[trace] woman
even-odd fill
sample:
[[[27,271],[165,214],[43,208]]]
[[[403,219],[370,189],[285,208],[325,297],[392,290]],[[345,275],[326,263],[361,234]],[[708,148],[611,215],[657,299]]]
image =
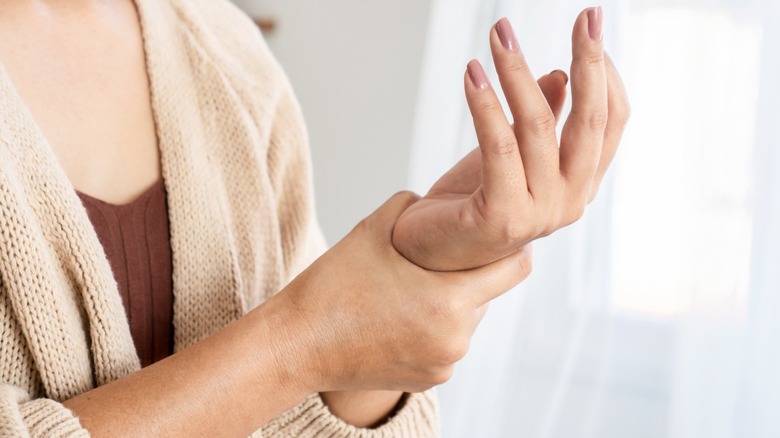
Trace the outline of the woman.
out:
[[[447,380],[491,298],[519,283],[531,270],[527,243],[575,220],[594,193],[614,153],[628,113],[618,75],[602,51],[600,9],[585,10],[575,22],[572,72],[573,108],[559,146],[553,129],[565,95],[566,74],[555,72],[533,82],[508,21],[502,20],[491,30],[490,41],[502,85],[517,125],[510,127],[479,63],[469,63],[465,86],[481,146],[452,169],[421,201],[410,193],[398,193],[304,271],[323,249],[313,212],[307,141],[298,107],[287,82],[252,23],[225,0],[1,0],[0,15],[0,435],[7,436],[133,435],[294,436],[302,435],[419,436],[436,435],[436,407],[429,388]]]

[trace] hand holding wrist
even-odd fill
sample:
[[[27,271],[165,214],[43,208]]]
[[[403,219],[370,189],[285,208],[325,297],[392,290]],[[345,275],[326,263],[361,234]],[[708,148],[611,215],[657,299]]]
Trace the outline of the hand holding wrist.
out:
[[[523,251],[494,264],[470,272],[440,273],[427,271],[409,262],[394,249],[391,240],[392,228],[400,214],[418,198],[404,192],[393,197],[300,275],[267,305],[281,305],[284,324],[296,328],[298,334],[287,340],[290,349],[301,361],[294,365],[307,381],[305,386],[318,392],[377,389],[410,392],[422,391],[446,381],[451,374],[453,364],[465,354],[471,335],[482,314],[480,308],[484,303],[519,283],[530,271],[530,253]]]

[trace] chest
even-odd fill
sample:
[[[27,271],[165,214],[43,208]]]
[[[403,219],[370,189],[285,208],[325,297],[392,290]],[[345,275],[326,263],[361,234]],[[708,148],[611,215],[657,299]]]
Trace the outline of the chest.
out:
[[[160,178],[159,157],[141,31],[134,5],[130,0],[105,3],[95,9],[71,11],[67,15],[18,5],[0,7],[0,58],[13,84],[43,135],[49,143],[73,186],[80,191],[113,203],[124,203],[131,200]]]

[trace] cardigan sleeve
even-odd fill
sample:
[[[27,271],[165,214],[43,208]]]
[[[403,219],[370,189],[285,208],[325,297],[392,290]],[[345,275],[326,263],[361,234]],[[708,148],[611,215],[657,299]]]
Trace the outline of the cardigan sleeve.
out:
[[[263,438],[300,437],[306,438],[324,436],[329,437],[333,436],[351,438],[370,438],[389,437],[412,438],[431,438],[439,436],[439,430],[437,406],[434,390],[430,390],[426,392],[410,394],[406,397],[402,407],[390,418],[379,427],[370,429],[366,428],[359,428],[348,424],[331,413],[318,394],[313,394],[297,406],[273,420],[261,429]]]
[[[77,418],[66,408],[61,404],[53,400],[44,398],[33,399],[21,389],[4,383],[0,388],[0,436],[27,437],[65,438],[88,437],[88,432],[82,428]]]

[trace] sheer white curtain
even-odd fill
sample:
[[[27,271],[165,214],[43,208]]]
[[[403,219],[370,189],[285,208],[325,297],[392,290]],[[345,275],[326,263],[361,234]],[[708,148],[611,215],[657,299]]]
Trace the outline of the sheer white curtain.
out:
[[[535,244],[535,272],[523,285],[494,302],[452,380],[440,389],[444,437],[708,437],[780,437],[780,229],[780,17],[779,1],[610,0],[603,4],[606,46],[624,76],[634,114],[617,159],[599,195],[582,221]],[[505,14],[511,18],[528,61],[538,76],[556,68],[568,69],[570,28],[577,13],[589,4],[576,0],[434,0],[418,105],[411,168],[411,185],[420,193],[476,143],[461,88],[465,63],[473,56],[490,66],[487,35],[492,23]]]

